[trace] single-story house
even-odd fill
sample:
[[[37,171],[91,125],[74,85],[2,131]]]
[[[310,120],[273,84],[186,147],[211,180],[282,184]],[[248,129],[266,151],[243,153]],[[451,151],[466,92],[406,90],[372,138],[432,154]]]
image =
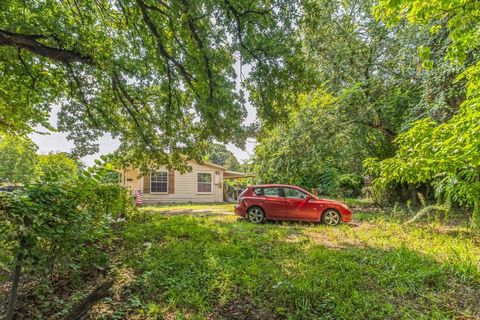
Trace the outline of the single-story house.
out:
[[[227,171],[225,167],[215,164],[206,162],[202,163],[198,163],[194,161],[188,161],[187,165],[192,168],[189,172],[183,173],[173,170],[169,170],[164,166],[160,166],[154,171],[142,176],[139,170],[135,168],[129,168],[120,170],[121,176],[121,184],[133,191],[139,191],[142,195],[144,203],[179,202],[222,202],[225,200],[224,187],[224,180],[229,179],[236,179],[252,177],[254,175],[231,171]]]

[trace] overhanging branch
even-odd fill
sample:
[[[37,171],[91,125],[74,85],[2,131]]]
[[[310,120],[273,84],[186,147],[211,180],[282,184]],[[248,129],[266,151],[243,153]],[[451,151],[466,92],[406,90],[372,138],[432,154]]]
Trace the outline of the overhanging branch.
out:
[[[80,63],[89,65],[93,65],[94,62],[92,57],[83,55],[81,53],[71,50],[51,47],[38,42],[38,39],[47,38],[45,35],[28,35],[15,33],[0,29],[0,46],[8,46],[26,50],[38,55],[60,62],[67,63]]]

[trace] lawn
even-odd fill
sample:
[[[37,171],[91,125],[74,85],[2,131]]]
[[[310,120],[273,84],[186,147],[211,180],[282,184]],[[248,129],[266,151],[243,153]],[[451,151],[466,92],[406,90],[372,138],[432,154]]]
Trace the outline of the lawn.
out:
[[[94,308],[94,318],[115,319],[125,318],[142,319],[396,319],[472,319],[480,317],[480,237],[461,227],[448,227],[437,225],[405,225],[375,217],[358,221],[352,224],[337,227],[300,223],[270,223],[255,225],[235,216],[218,213],[233,207],[229,204],[216,206],[195,205],[168,207],[174,211],[195,212],[191,214],[164,215],[166,207],[147,207],[126,223],[123,238],[123,247],[116,258],[117,281],[114,298],[105,300]]]

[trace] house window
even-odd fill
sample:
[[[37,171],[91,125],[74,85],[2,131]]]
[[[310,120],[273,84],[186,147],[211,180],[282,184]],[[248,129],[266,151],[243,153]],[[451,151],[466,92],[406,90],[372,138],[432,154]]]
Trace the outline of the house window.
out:
[[[168,173],[166,172],[156,172],[151,174],[151,192],[161,192],[166,193],[168,190]]]
[[[197,173],[197,192],[200,193],[211,193],[212,191],[212,174],[210,173]]]

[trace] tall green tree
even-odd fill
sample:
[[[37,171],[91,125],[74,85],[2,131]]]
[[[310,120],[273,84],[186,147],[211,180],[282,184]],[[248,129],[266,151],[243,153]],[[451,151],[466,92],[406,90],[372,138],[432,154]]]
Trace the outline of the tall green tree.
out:
[[[214,139],[223,142],[232,141],[241,147],[245,134],[242,122],[246,114],[241,97],[235,90],[236,76],[233,66],[237,59],[252,65],[254,69],[263,68],[280,63],[292,35],[298,14],[295,2],[284,0],[211,0],[205,1],[101,0],[61,1],[7,0],[0,3],[0,126],[2,132],[21,133],[30,132],[36,124],[47,126],[53,104],[60,105],[58,129],[68,132],[76,144],[78,156],[96,151],[95,139],[107,131],[120,140],[125,154],[138,161],[149,159],[172,166],[178,165],[179,153],[199,159],[203,156],[203,147]]]
[[[241,169],[241,165],[238,160],[232,152],[225,147],[227,146],[220,144],[213,144],[208,148],[205,160],[225,167],[229,170],[237,171]]]
[[[9,136],[10,135],[0,135],[0,182],[8,184],[13,184],[20,183],[22,184],[30,182],[37,178],[37,154],[36,156],[37,147],[30,139],[26,138]]]
[[[376,20],[371,10],[375,2],[370,0],[356,1],[307,0],[302,2],[303,15],[299,26],[298,37],[301,48],[296,59],[304,62],[301,69],[284,64],[285,72],[293,75],[286,79],[274,77],[273,82],[292,81],[292,86],[299,85],[297,89],[277,95],[270,103],[277,106],[278,113],[273,119],[260,114],[262,124],[258,138],[260,144],[256,150],[257,170],[264,180],[302,184],[307,187],[332,186],[320,189],[335,189],[333,185],[339,183],[339,176],[346,174],[362,175],[363,171],[362,160],[372,155],[383,159],[395,153],[394,139],[404,126],[404,119],[411,116],[410,111],[421,99],[422,74],[418,72],[421,63],[417,56],[417,46],[430,37],[427,28],[406,26],[389,30],[383,23]],[[303,81],[297,82],[299,77],[304,77]]]

